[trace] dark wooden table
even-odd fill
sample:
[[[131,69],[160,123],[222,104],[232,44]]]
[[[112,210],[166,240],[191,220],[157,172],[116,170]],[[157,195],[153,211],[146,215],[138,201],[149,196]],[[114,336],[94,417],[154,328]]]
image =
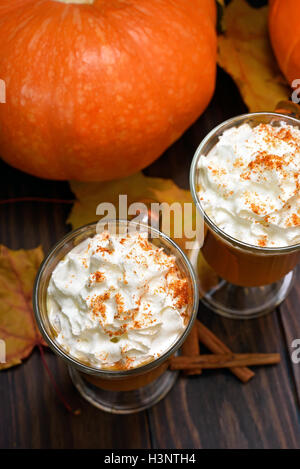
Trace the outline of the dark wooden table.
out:
[[[244,322],[223,319],[200,306],[199,313],[200,319],[237,352],[281,352],[282,362],[278,366],[257,368],[255,378],[245,386],[227,371],[207,371],[200,377],[180,378],[168,397],[148,411],[129,416],[112,415],[99,411],[83,401],[71,383],[64,363],[50,352],[46,352],[46,358],[61,390],[74,408],[81,408],[81,416],[74,416],[66,411],[57,398],[49,381],[37,350],[23,365],[0,373],[0,448],[104,448],[108,449],[157,448],[300,448],[300,365],[293,365],[290,357],[292,340],[300,337],[300,290],[298,282],[287,300],[274,312],[263,318]],[[147,175],[173,178],[179,186],[187,188],[190,162],[197,145],[209,130],[225,119],[247,111],[235,86],[225,72],[219,71],[216,94],[208,109],[194,125],[161,158],[145,171]],[[14,249],[35,247],[41,243],[46,251],[69,229],[65,222],[71,206],[33,202],[0,206],[0,242]],[[44,181],[31,177],[0,163],[0,199],[27,196],[62,198],[73,198],[67,182]]]

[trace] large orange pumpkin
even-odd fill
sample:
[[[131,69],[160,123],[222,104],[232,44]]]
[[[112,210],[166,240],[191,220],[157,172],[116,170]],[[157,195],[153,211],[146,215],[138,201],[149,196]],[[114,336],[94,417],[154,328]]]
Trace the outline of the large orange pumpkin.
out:
[[[287,80],[291,83],[296,79],[300,79],[300,31],[299,27],[300,9],[300,0],[270,0],[269,21],[269,26],[270,36],[273,48],[280,67]]]
[[[206,107],[214,91],[216,62],[215,0],[0,0],[0,78],[6,82],[7,104],[0,104],[0,154],[4,160],[16,167],[39,177],[54,179],[105,180],[126,176],[148,165],[156,158],[190,126]]]

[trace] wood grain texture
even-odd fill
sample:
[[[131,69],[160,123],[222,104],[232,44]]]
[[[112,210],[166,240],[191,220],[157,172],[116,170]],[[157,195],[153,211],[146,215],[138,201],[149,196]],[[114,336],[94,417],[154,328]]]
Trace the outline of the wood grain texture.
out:
[[[284,337],[287,345],[287,352],[290,357],[295,350],[292,346],[292,342],[297,339],[300,340],[300,270],[298,265],[297,276],[296,274],[293,290],[286,300],[281,306],[279,312],[284,333]],[[297,393],[299,407],[300,405],[300,363],[296,364],[291,359],[290,364],[292,376]]]
[[[199,319],[216,334],[235,352],[281,352],[282,362],[274,367],[256,368],[256,377],[246,385],[240,384],[228,370],[205,370],[200,377],[181,377],[166,399],[148,411],[130,416],[115,416],[98,411],[82,400],[72,385],[65,365],[49,351],[46,358],[60,388],[72,407],[81,409],[81,416],[73,416],[66,411],[58,400],[50,384],[37,351],[21,366],[0,373],[0,448],[7,448],[255,448],[300,448],[299,401],[300,365],[292,367],[289,348],[292,338],[300,337],[299,292],[297,287],[280,310],[263,318],[245,322],[222,319],[200,306]],[[145,171],[148,175],[172,178],[182,187],[188,188],[188,172],[193,153],[201,140],[215,125],[228,118],[246,111],[235,86],[226,74],[219,72],[217,91],[211,105],[196,123],[161,158]],[[0,242],[11,248],[33,248],[42,243],[45,253],[69,228],[65,223],[70,205],[28,202],[0,206]],[[0,162],[0,200],[11,197],[34,196],[72,199],[68,183],[40,180],[21,173]]]
[[[228,448],[299,448],[300,429],[298,421],[299,416],[294,391],[289,372],[290,361],[285,343],[282,339],[281,327],[276,314],[271,314],[263,318],[244,322],[225,319],[221,319],[201,306],[198,317],[234,351],[244,352],[251,351],[271,352],[275,350],[282,354],[282,362],[274,367],[256,368],[256,377],[246,385],[242,385],[227,371],[212,371],[204,370],[200,377],[182,379],[172,392],[172,399],[166,399],[154,408],[150,419],[152,432],[157,436],[154,442],[157,447],[164,448],[173,447]],[[161,430],[161,420],[166,422],[165,432]]]

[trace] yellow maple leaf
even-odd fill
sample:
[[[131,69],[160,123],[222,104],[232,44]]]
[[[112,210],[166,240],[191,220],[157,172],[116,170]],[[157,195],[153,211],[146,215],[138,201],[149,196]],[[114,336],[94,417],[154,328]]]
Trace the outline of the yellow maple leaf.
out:
[[[68,221],[75,228],[97,220],[96,209],[99,204],[105,202],[112,203],[116,208],[116,217],[119,218],[118,208],[119,204],[119,195],[126,195],[128,206],[135,202],[142,202],[147,203],[156,202],[160,203],[164,202],[171,205],[175,202],[180,203],[182,207],[184,203],[190,203],[192,208],[192,217],[194,218],[196,209],[193,204],[191,195],[189,191],[179,188],[173,181],[168,179],[147,177],[140,172],[123,179],[105,182],[92,182],[88,183],[73,181],[70,183],[71,189],[76,196],[76,200],[70,215]],[[181,231],[184,233],[183,227],[177,225],[184,220],[180,220],[175,217],[171,217],[170,230],[170,236],[173,237],[175,231]],[[185,237],[175,240],[182,246],[184,245]]]
[[[279,101],[288,99],[290,95],[290,89],[288,84],[279,69],[270,44],[268,33],[268,7],[256,8],[251,7],[245,0],[234,0],[224,9],[223,24],[224,35],[219,36],[219,43],[218,62],[221,67],[232,76],[236,83],[246,104],[251,112],[264,111],[273,111]]]
[[[0,363],[0,370],[8,368],[21,363],[22,360],[29,356],[35,346],[40,345],[45,345],[39,332],[34,318],[32,304],[32,294],[35,277],[43,258],[43,252],[41,247],[31,250],[23,250],[13,251],[0,244],[0,340],[5,352],[5,363]]]
[[[142,201],[146,202],[148,201],[161,203],[164,202],[170,205],[174,203],[180,203],[182,207],[186,203],[190,203],[192,221],[191,226],[196,227],[196,208],[193,203],[190,191],[179,188],[172,180],[167,179],[147,177],[140,172],[124,179],[105,182],[80,182],[74,181],[70,183],[71,189],[77,198],[70,215],[68,221],[75,228],[93,222],[97,220],[96,211],[98,204],[105,202],[112,203],[117,209],[120,194],[127,195],[128,206],[132,203]],[[211,270],[204,260],[201,253],[196,253],[196,259],[194,253],[188,252],[189,257],[195,258],[192,262],[200,277],[205,274],[207,285],[215,284],[215,275]],[[184,218],[171,217],[170,230],[170,236],[174,239],[174,233],[182,231],[183,235],[182,238],[175,237],[176,243],[185,251],[187,238],[184,236],[185,231],[183,226],[178,226],[184,224]],[[119,217],[118,210],[115,217]]]

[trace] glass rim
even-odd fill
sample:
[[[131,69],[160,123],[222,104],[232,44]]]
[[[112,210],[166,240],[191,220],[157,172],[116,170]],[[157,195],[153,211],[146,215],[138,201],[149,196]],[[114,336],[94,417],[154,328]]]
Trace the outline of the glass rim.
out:
[[[227,119],[215,127],[206,135],[197,148],[194,154],[190,169],[190,188],[193,200],[197,208],[200,212],[209,228],[223,239],[237,247],[261,254],[263,253],[268,254],[280,254],[292,252],[298,250],[300,247],[300,243],[285,246],[273,247],[262,247],[247,243],[244,242],[228,234],[216,225],[212,219],[207,215],[201,204],[196,188],[196,175],[198,162],[204,148],[207,143],[216,133],[229,124],[234,124],[253,117],[258,117],[260,116],[281,118],[292,122],[300,128],[300,120],[280,113],[272,112],[256,112],[252,113],[246,113]]]
[[[33,308],[34,314],[40,333],[50,348],[54,352],[70,365],[76,368],[81,372],[92,375],[111,378],[125,378],[134,375],[142,374],[158,366],[164,362],[174,353],[180,348],[190,331],[196,318],[199,304],[199,296],[198,279],[190,261],[187,256],[174,240],[159,230],[149,225],[142,222],[137,222],[124,219],[112,219],[103,221],[103,226],[110,223],[123,224],[132,224],[143,227],[149,231],[156,233],[161,238],[171,244],[185,264],[190,275],[193,299],[190,318],[188,323],[184,331],[171,347],[159,357],[143,365],[127,370],[109,370],[87,365],[75,358],[65,352],[48,333],[43,320],[39,307],[39,295],[42,278],[44,271],[49,262],[53,257],[64,245],[66,241],[70,241],[88,229],[98,225],[102,220],[84,225],[69,232],[54,244],[41,264],[37,273],[34,285],[33,294]]]

